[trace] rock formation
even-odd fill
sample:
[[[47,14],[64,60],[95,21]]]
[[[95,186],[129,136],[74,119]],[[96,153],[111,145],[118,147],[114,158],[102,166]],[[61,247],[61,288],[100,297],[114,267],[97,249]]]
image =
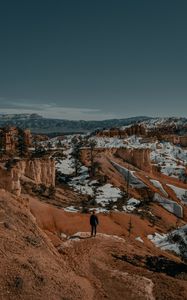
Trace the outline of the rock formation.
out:
[[[132,165],[142,170],[151,172],[150,171],[152,170],[152,166],[150,156],[151,149],[137,149],[131,148],[133,149],[125,148],[119,148],[121,149],[117,149],[116,154],[121,158]]]
[[[154,124],[144,123],[144,122],[125,127],[117,128],[113,128],[106,130],[100,130],[97,134],[97,136],[102,137],[117,137],[122,139],[134,135],[141,137],[142,137],[142,142],[147,142],[145,143],[153,142],[157,139],[160,140],[164,140],[170,142],[174,144],[177,144],[183,147],[187,147],[187,125],[185,124],[178,125],[167,120],[167,122],[161,122],[161,121]]]
[[[0,175],[1,179],[0,186],[13,193],[19,196],[21,193],[21,179],[28,178],[26,179],[32,180],[34,184],[38,185],[42,184],[46,186],[46,187],[55,186],[55,163],[53,159],[34,159],[32,160],[26,159],[24,160],[18,160],[20,161],[10,163],[10,167],[6,168],[8,167],[2,165],[0,168]]]
[[[38,159],[40,158],[36,158],[32,160],[21,160],[18,165],[18,167],[21,171],[22,175],[27,177],[34,181],[37,185],[42,184],[43,184],[48,187],[51,186],[55,186],[55,161],[52,159],[48,158]]]
[[[122,128],[113,128],[108,130],[100,131],[99,131],[97,135],[100,136],[108,137],[112,137],[125,138],[132,135],[143,136],[147,135],[146,134],[146,130],[144,126],[142,125],[136,124],[134,125]]]
[[[163,136],[163,139],[169,142],[174,144],[175,145],[179,145],[183,147],[187,147],[187,135],[182,136],[178,135],[167,135]]]
[[[4,128],[1,128],[0,131],[0,141],[1,147],[4,151],[5,153],[12,154],[16,154],[14,153],[18,150],[19,138],[19,129],[15,127],[8,127]],[[27,130],[23,130],[23,142],[24,142],[26,147],[30,147],[32,144],[32,136],[30,130],[26,129]]]

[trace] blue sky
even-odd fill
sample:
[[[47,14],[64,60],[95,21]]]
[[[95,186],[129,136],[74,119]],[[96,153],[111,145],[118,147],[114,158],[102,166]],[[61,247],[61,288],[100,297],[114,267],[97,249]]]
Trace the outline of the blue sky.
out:
[[[159,0],[155,1],[145,0],[53,0],[12,1],[8,0],[0,3],[0,37],[1,41],[0,54],[0,112],[37,112],[47,117],[78,119],[96,119],[119,118],[139,115],[160,116],[185,116],[187,108],[187,41],[186,37],[187,27],[187,1],[181,0]]]

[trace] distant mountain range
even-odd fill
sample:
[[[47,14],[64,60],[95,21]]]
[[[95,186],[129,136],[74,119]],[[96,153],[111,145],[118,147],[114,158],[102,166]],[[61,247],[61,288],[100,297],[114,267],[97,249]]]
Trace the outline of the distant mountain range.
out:
[[[84,133],[95,130],[100,129],[106,129],[114,127],[118,127],[130,125],[132,124],[150,120],[151,118],[143,116],[134,117],[130,118],[118,119],[112,119],[100,121],[86,121],[82,120],[78,121],[60,119],[56,119],[44,118],[37,114],[0,114],[0,127],[9,126],[15,126],[23,128],[28,128],[34,133],[48,134],[71,133]]]
[[[44,134],[55,134],[57,135],[61,133],[63,134],[76,133],[85,133],[90,132],[101,129],[117,128],[134,124],[141,124],[148,128],[174,127],[181,129],[185,129],[185,133],[187,126],[187,118],[178,118],[174,117],[162,118],[156,118],[144,116],[140,116],[128,118],[118,119],[111,119],[100,121],[86,121],[82,120],[78,121],[61,119],[55,119],[45,118],[37,114],[0,114],[0,127],[11,126],[15,126],[23,128],[29,128],[33,133]]]

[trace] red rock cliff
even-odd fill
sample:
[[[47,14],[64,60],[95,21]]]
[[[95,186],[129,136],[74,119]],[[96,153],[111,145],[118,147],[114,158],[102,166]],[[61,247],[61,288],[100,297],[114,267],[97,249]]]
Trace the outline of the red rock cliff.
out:
[[[152,170],[152,166],[150,156],[150,149],[131,149],[121,148],[117,150],[116,153],[119,157],[123,159],[127,162],[142,170],[150,172]]]
[[[0,167],[0,187],[1,187],[19,196],[21,193],[21,185],[20,180],[25,177],[31,180],[36,184],[39,185],[39,184],[43,184],[48,187],[51,186],[55,186],[55,161],[51,159],[35,159],[31,160],[23,160],[19,161],[9,169],[8,170],[3,166]]]

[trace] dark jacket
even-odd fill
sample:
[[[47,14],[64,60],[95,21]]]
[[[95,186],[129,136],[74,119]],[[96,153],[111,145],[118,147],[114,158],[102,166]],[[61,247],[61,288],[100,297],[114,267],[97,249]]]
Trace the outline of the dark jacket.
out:
[[[90,224],[91,226],[95,226],[99,224],[98,219],[99,218],[95,215],[93,213],[90,217]]]

